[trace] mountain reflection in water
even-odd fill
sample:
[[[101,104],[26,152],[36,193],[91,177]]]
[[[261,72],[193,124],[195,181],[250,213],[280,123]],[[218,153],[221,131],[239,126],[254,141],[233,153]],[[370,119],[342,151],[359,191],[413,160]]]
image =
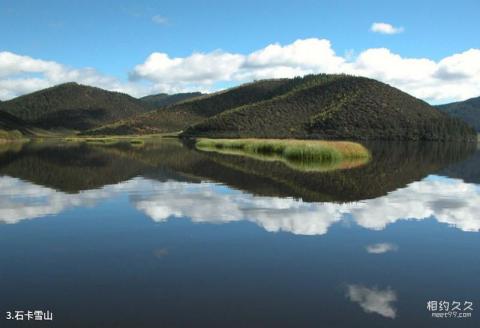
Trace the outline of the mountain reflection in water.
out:
[[[321,235],[326,233],[331,225],[348,219],[367,229],[380,230],[399,220],[421,220],[431,218],[465,231],[480,231],[480,191],[478,185],[451,178],[429,175],[467,156],[471,148],[460,149],[455,145],[396,145],[399,152],[384,154],[385,148],[373,147],[375,156],[371,166],[346,171],[315,173],[296,172],[281,163],[255,161],[251,159],[200,153],[172,141],[141,147],[96,147],[85,145],[29,145],[15,151],[4,151],[0,173],[7,174],[0,178],[0,222],[16,223],[22,220],[57,214],[71,207],[93,206],[120,193],[128,193],[131,205],[158,223],[173,217],[188,218],[195,222],[224,223],[235,221],[250,221],[269,231],[284,231],[304,235]]]
[[[107,146],[50,142],[1,146],[0,151],[0,306],[0,311],[47,309],[55,313],[55,327],[328,327],[412,327],[479,327],[478,315],[465,319],[433,319],[425,306],[428,300],[471,301],[478,306],[480,264],[478,258],[480,219],[479,153],[473,145],[433,143],[367,144],[374,157],[367,165],[350,169],[325,172],[301,172],[278,162],[259,161],[252,158],[200,152],[174,139],[135,145],[124,143]],[[15,327],[15,321],[6,321],[6,327]]]
[[[8,177],[0,177],[0,221],[6,223],[16,223],[22,220],[57,214],[69,208],[79,206],[91,207],[104,200],[121,193],[129,193],[131,205],[158,223],[174,217],[190,219],[194,222],[217,223],[225,223],[244,220],[253,222],[268,231],[287,231],[295,234],[308,235],[321,235],[326,233],[332,224],[351,218],[356,224],[367,229],[382,230],[388,225],[399,220],[419,220],[431,218],[465,231],[480,231],[480,187],[460,180],[430,176],[425,179],[392,192],[387,195],[374,199],[348,203],[322,203],[306,202],[300,199],[259,196],[236,190],[225,191],[223,186],[212,183],[194,183],[170,181],[164,182],[142,178],[135,178],[128,181],[92,190],[82,191],[76,194],[69,194]]]

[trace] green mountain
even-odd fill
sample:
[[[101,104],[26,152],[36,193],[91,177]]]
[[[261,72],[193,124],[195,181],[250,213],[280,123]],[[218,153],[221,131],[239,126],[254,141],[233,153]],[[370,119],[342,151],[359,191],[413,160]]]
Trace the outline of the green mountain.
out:
[[[146,103],[155,108],[165,107],[171,105],[190,99],[202,96],[203,94],[199,92],[193,92],[189,93],[179,93],[170,95],[164,93],[153,95],[151,95],[140,98],[140,100]]]
[[[440,110],[445,112],[454,117],[456,117],[466,122],[471,125],[475,128],[477,132],[480,132],[480,97],[472,98],[464,101],[441,105],[435,106]]]
[[[154,109],[149,105],[126,94],[107,91],[99,88],[81,85],[74,83],[67,83],[42,90],[7,101],[0,104],[0,111],[8,112],[32,125],[47,129],[63,129],[84,130],[129,117],[136,114],[145,112]]]
[[[321,74],[292,79],[296,82],[294,87],[281,94],[268,99],[211,113],[210,117],[185,129],[182,135],[188,137],[236,138],[243,137],[266,138],[338,139],[383,140],[455,140],[476,138],[476,132],[466,124],[443,113],[426,103],[386,84],[367,78],[344,75],[329,75]]]
[[[23,131],[17,127],[22,125],[44,129],[58,129],[79,130],[86,134],[141,134],[175,132],[181,131],[184,137],[233,137],[328,139],[399,140],[450,140],[475,138],[475,131],[457,118],[452,118],[424,102],[386,84],[367,78],[339,75],[320,74],[290,79],[276,79],[257,81],[208,95],[197,94],[157,95],[145,97],[140,100],[127,95],[72,83],[63,84],[0,103],[0,112],[12,114],[22,120],[13,125],[11,116],[3,125],[5,131]],[[153,110],[162,100],[164,105],[170,102],[178,102]]]
[[[119,121],[88,132],[86,134],[131,134],[154,133],[174,132],[182,130],[192,124],[197,123],[205,119],[227,110],[265,100],[271,99],[284,93],[294,88],[299,82],[299,80],[293,79],[275,79],[273,80],[264,80],[246,84],[219,92],[184,101],[166,108],[161,108],[151,112],[124,120]]]

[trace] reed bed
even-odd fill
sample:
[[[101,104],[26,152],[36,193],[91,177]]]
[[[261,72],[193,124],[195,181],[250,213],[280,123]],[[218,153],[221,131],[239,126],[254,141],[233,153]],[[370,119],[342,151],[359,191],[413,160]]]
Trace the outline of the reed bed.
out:
[[[269,161],[276,160],[282,161],[289,166],[296,169],[311,171],[326,171],[336,169],[343,169],[356,167],[368,163],[371,156],[369,151],[362,144],[346,141],[303,140],[267,139],[207,139],[203,138],[196,141],[196,146],[199,150],[208,151],[214,151],[226,154],[248,156],[256,159]]]

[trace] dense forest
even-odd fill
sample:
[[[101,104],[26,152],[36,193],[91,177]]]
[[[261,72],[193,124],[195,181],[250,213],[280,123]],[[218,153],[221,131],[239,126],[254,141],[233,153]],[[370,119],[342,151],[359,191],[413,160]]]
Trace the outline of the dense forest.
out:
[[[327,139],[378,140],[441,140],[476,139],[475,130],[457,118],[453,118],[424,102],[386,84],[367,78],[344,75],[318,74],[290,79],[275,79],[256,81],[211,94],[189,93],[171,95],[159,94],[136,99],[128,95],[73,83],[62,84],[0,103],[1,122],[0,127],[4,136],[17,137],[36,129],[68,133],[77,131],[85,135],[125,135],[181,132],[182,137],[210,137],[233,138],[248,137],[267,138]],[[472,108],[476,105],[473,100],[468,103]]]
[[[182,135],[188,137],[240,138],[245,137],[276,138],[332,139],[388,140],[455,140],[476,138],[476,132],[466,124],[441,112],[424,102],[388,85],[372,79],[342,75],[329,75],[321,74],[292,79],[296,82],[295,87],[282,94],[270,99],[230,109],[187,128]]]
[[[138,113],[143,113],[154,109],[137,99],[125,94],[103,90],[98,88],[71,83],[66,83],[54,87],[42,90],[7,101],[0,103],[0,110],[10,113],[32,125],[48,129],[63,129],[84,130],[131,116]]]
[[[272,98],[280,95],[293,88],[297,81],[288,79],[275,79],[273,80],[264,80],[246,84],[226,90],[185,101],[141,115],[139,115],[104,126],[100,128],[87,131],[86,134],[141,134],[174,132],[182,130],[189,126],[226,110]]]
[[[480,133],[480,97],[472,98],[461,102],[457,102],[443,105],[435,106],[440,110],[445,112],[454,117],[457,117],[467,123],[471,125]]]

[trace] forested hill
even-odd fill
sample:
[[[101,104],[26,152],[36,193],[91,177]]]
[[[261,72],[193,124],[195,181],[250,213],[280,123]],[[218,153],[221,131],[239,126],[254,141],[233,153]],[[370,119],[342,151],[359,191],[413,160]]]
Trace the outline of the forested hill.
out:
[[[193,92],[189,93],[184,93],[170,94],[162,93],[154,95],[150,95],[140,98],[141,101],[150,105],[155,108],[165,107],[176,103],[195,98],[202,96],[203,94],[199,92]]]
[[[154,109],[147,104],[126,94],[108,91],[99,88],[81,85],[76,83],[66,83],[57,86],[42,90],[7,101],[0,103],[0,111],[5,111],[33,125],[49,129],[66,129],[83,130],[92,128]]]
[[[361,139],[366,140],[445,140],[474,139],[476,135],[475,130],[459,120],[448,116],[424,102],[388,85],[372,79],[342,75],[328,75],[322,74],[297,79],[296,86],[282,94],[269,99],[229,109],[191,126],[181,134],[188,137],[211,137],[234,138],[245,137],[268,138]]]
[[[182,131],[185,137],[236,137],[389,140],[452,140],[477,138],[475,130],[463,122],[440,111],[424,102],[386,84],[371,79],[344,75],[319,74],[289,79],[274,79],[257,81],[212,94],[202,95],[196,93],[165,96],[160,94],[137,99],[125,94],[103,90],[98,88],[69,83],[46,89],[0,103],[0,113],[9,113],[19,118],[16,125],[10,120],[3,125],[11,131],[22,130],[13,127],[23,125],[37,128],[79,130],[86,134],[144,134]],[[162,100],[176,102],[154,110]]]
[[[472,98],[464,101],[441,105],[435,106],[440,110],[445,112],[454,117],[456,117],[466,122],[474,127],[476,131],[480,133],[480,97]]]
[[[190,125],[227,110],[241,106],[261,101],[270,99],[283,94],[294,88],[301,81],[298,79],[274,79],[272,80],[264,80],[246,84],[219,92],[184,101],[164,108],[161,108],[143,115],[139,115],[87,132],[90,134],[132,134],[173,132],[185,129]]]

